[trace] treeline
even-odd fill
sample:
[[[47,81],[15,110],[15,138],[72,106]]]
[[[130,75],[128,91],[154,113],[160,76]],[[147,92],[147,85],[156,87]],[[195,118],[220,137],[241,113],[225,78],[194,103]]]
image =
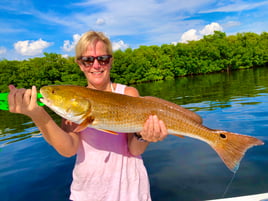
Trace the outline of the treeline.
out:
[[[249,32],[228,36],[223,32],[215,31],[213,35],[204,36],[200,41],[190,41],[188,44],[182,43],[158,46],[141,46],[137,49],[133,49],[129,48],[124,51],[119,50],[114,52],[114,61],[111,73],[112,81],[127,84],[157,80],[169,79],[173,79],[177,77],[196,74],[201,74],[220,71],[228,71],[246,68],[262,66],[267,66],[268,62],[268,33],[266,32],[259,34]],[[0,60],[0,92],[7,92],[7,85],[11,83],[19,87],[29,88],[33,85],[39,87],[52,84],[63,84],[86,85],[86,79],[75,62],[73,57],[65,58],[58,54],[52,53],[45,53],[43,58],[38,57],[22,61],[18,61]]]
[[[0,87],[0,91],[3,92],[8,90],[7,86],[10,84],[14,84],[16,86],[20,88],[29,88],[34,85],[38,88],[45,85],[58,84],[66,84],[85,85],[86,83],[84,76],[77,65],[74,61],[74,58],[63,58],[60,54],[50,53],[44,53],[44,57],[38,57],[22,61],[12,61],[4,60],[0,61],[0,79],[1,83]]]

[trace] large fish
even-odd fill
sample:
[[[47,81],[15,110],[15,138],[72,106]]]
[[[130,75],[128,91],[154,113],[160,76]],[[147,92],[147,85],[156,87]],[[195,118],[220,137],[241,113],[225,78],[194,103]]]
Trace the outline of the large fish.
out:
[[[141,131],[144,124],[150,115],[157,115],[159,119],[163,120],[168,130],[169,134],[180,136],[186,136],[198,139],[207,143],[215,150],[230,170],[234,172],[238,169],[240,161],[247,150],[251,147],[257,145],[264,145],[262,141],[254,137],[243,135],[221,130],[216,130],[208,128],[202,125],[202,118],[193,112],[173,103],[154,97],[133,97],[125,95],[91,89],[85,87],[64,85],[59,86],[45,86],[40,89],[43,99],[40,100],[56,113],[66,119],[79,124],[76,131],[80,131],[89,126],[98,129],[116,132],[128,133],[132,133]]]

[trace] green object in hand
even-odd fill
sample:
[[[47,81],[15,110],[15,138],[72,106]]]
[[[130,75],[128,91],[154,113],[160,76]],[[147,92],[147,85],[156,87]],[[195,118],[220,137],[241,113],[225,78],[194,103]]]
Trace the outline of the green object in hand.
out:
[[[8,94],[10,93],[0,93],[0,110],[9,110],[8,99]],[[41,106],[44,106],[44,104],[38,100],[37,101],[37,104]],[[39,93],[38,92],[37,97],[38,99],[43,97],[42,96],[40,93]]]

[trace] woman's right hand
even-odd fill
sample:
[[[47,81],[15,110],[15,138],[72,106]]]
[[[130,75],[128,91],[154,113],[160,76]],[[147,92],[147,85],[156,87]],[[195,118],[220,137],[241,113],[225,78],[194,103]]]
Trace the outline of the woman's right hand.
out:
[[[156,142],[164,140],[167,136],[168,134],[167,129],[163,121],[158,119],[159,118],[155,115],[151,115],[147,120],[145,123],[143,128],[140,134],[144,140],[148,141],[149,142]]]
[[[20,113],[28,116],[31,117],[36,114],[39,109],[41,108],[37,103],[37,91],[35,86],[32,87],[32,89],[23,89],[25,88],[18,89],[13,85],[9,85],[10,92],[8,96],[9,110],[10,112],[15,113]]]

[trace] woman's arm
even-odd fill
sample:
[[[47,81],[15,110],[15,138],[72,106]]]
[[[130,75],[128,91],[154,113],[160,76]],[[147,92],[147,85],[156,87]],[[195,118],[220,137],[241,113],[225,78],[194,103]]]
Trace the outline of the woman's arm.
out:
[[[17,89],[12,85],[8,87],[10,88],[10,92],[8,98],[9,104],[9,108],[10,112],[23,114],[31,118],[37,127],[38,127],[46,141],[51,145],[62,155],[68,157],[75,155],[77,151],[80,142],[79,135],[76,133],[72,132],[71,127],[66,125],[63,129],[59,127],[46,111],[43,107],[38,106],[36,102],[36,93],[37,95],[36,87],[32,87],[32,89]]]

